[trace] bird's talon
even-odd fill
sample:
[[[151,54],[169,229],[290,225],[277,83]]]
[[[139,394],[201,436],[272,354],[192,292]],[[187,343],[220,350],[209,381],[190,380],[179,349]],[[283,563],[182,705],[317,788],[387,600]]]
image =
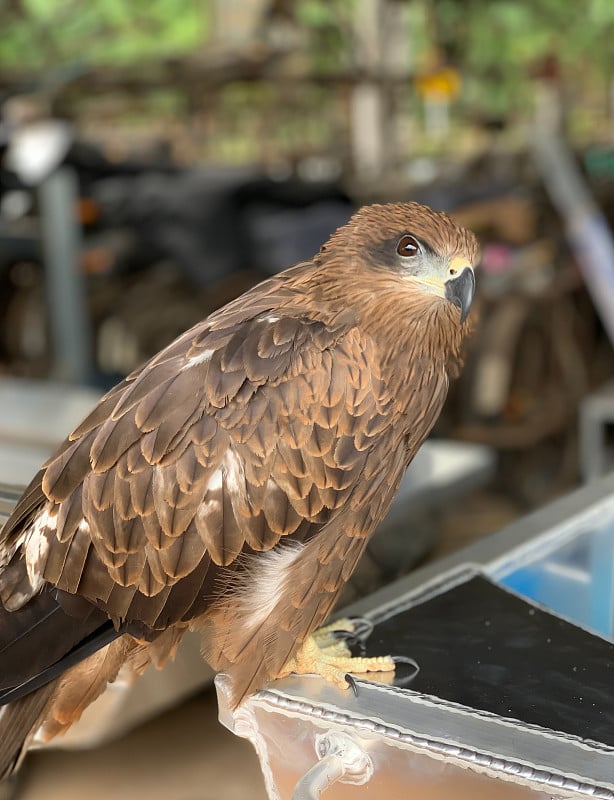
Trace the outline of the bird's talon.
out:
[[[401,687],[407,686],[410,683],[416,678],[420,671],[420,667],[416,661],[412,658],[407,656],[391,656],[392,661],[396,664],[402,664],[407,665],[413,668],[413,672],[406,676],[399,678],[395,678],[395,685]]]
[[[353,637],[352,631],[343,631],[337,623],[322,628],[306,639],[299,650],[279,674],[278,678],[294,673],[299,675],[310,674],[317,674],[341,688],[351,687],[356,697],[358,693],[356,680],[350,673],[358,674],[369,673],[394,673],[395,664],[392,658],[386,656],[368,657],[353,657],[347,644]],[[368,624],[361,632],[370,630],[372,626]],[[358,642],[364,647],[360,638]]]

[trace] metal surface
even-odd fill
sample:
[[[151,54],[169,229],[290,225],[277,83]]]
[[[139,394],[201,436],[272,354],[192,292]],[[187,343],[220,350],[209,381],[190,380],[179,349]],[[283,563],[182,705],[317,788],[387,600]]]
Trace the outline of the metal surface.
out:
[[[258,695],[255,701],[316,720],[339,723],[344,730],[356,733],[371,733],[393,742],[398,741],[429,750],[444,757],[463,760],[468,764],[496,770],[502,775],[545,784],[550,790],[555,788],[584,793],[594,797],[614,799],[614,748],[537,726],[530,726],[514,719],[476,710],[432,696],[358,679],[359,695],[355,698],[351,692],[342,693],[318,678],[293,678],[285,679]],[[464,580],[468,575],[460,572],[446,576],[450,580]],[[411,602],[418,603],[425,598],[417,594]]]
[[[294,791],[292,800],[318,800],[324,791],[337,782],[359,784],[367,783],[373,772],[373,766],[371,760],[354,739],[346,734],[335,732],[329,732],[316,738],[316,748],[319,760],[303,777],[297,784]]]
[[[408,694],[402,690],[361,681],[359,697],[339,698],[339,692],[328,686],[309,686],[320,679],[287,678],[272,690],[260,692],[255,701],[267,707],[269,711],[278,710],[329,724],[334,723],[359,735],[370,734],[394,744],[399,743],[426,750],[433,754],[498,774],[509,779],[544,785],[548,791],[564,791],[602,800],[614,800],[614,750],[591,748],[577,740],[557,736],[542,729],[530,729],[507,720],[475,712],[425,696]],[[306,700],[307,696],[316,697],[313,701]]]

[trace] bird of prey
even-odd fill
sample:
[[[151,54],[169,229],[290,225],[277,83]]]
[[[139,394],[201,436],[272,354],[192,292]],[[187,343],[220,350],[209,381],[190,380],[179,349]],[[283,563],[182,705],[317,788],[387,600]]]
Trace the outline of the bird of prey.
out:
[[[0,536],[0,775],[13,770],[31,741],[46,740],[67,728],[124,668],[138,672],[171,656],[186,629],[201,631],[205,658],[215,670],[228,673],[235,704],[270,680],[290,672],[316,672],[334,680],[355,663],[319,654],[310,635],[323,623],[356,565],[372,532],[387,512],[403,474],[441,412],[451,376],[456,373],[474,289],[475,237],[444,215],[412,202],[364,207],[324,245],[318,255],[258,285],[185,333],[109,392],[46,463],[23,494]],[[391,669],[390,659],[356,662],[354,671]]]

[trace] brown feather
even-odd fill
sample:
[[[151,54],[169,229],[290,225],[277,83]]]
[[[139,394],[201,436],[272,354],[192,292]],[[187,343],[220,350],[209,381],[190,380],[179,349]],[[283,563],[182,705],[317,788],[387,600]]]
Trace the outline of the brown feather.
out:
[[[125,396],[126,392],[130,390],[131,382],[130,378],[127,378],[104,395],[92,411],[75,429],[68,438],[68,442],[80,439],[90,432],[98,428],[111,416],[119,400]]]
[[[82,530],[76,532],[72,538],[70,544],[66,557],[61,575],[58,581],[58,587],[72,594],[77,592],[80,584],[82,575],[85,569],[85,565],[90,553],[93,548],[88,532]]]
[[[59,542],[63,543],[72,539],[75,535],[77,529],[83,518],[82,495],[82,487],[78,486],[73,492],[70,497],[60,504],[57,513],[56,532],[56,536]]]
[[[97,473],[104,473],[116,464],[118,460],[141,436],[141,432],[135,423],[133,416],[125,413],[119,420],[109,418],[97,431],[89,452],[89,459],[93,470]]]
[[[42,483],[42,488],[46,496],[59,502],[65,500],[78,486],[90,469],[89,448],[94,438],[96,431],[92,431],[82,438],[71,444],[55,458],[50,460],[46,466]]]

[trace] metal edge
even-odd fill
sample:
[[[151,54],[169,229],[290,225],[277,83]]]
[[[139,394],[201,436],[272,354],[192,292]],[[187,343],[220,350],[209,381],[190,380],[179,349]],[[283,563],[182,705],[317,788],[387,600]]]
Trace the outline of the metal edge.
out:
[[[580,793],[596,800],[614,800],[614,784],[604,785],[587,780],[581,776],[575,777],[555,769],[539,767],[522,760],[500,756],[481,748],[462,745],[429,735],[407,730],[377,718],[373,719],[349,710],[341,710],[334,704],[313,702],[289,694],[280,687],[279,689],[265,689],[253,696],[251,702],[265,703],[279,710],[311,719],[315,724],[324,722],[351,728],[355,733],[387,738],[393,743],[406,745],[436,757],[454,760],[458,764],[480,771],[486,771],[495,777],[505,776],[512,780],[529,782],[549,791],[553,790]],[[604,754],[610,760],[614,754]],[[366,688],[362,681],[361,688]]]

